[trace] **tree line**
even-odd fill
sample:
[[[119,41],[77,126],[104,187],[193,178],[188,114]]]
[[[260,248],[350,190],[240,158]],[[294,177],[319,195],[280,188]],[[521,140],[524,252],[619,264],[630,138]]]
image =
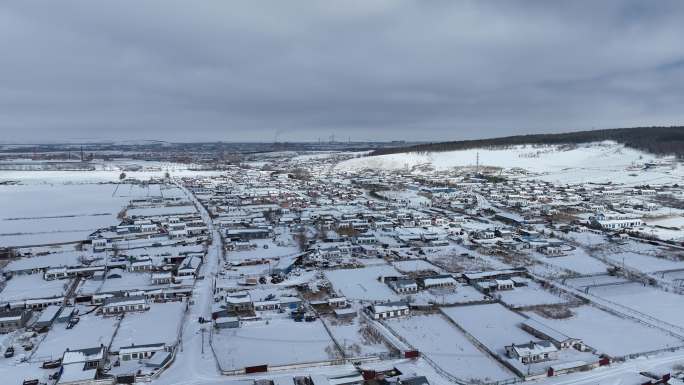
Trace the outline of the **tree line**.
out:
[[[373,151],[370,155],[380,155],[413,152],[439,152],[492,147],[500,147],[530,144],[549,145],[578,144],[611,140],[631,148],[658,155],[675,155],[680,158],[684,158],[684,126],[673,126],[665,127],[653,126],[651,127],[642,127],[607,129],[551,134],[542,134],[522,135],[484,139],[427,143],[403,147],[384,148]]]

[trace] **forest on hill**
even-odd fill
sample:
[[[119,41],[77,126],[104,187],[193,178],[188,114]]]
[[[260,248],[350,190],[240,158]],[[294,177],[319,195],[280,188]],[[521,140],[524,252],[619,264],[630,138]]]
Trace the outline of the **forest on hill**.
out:
[[[540,134],[522,135],[484,139],[427,143],[403,147],[385,148],[373,151],[370,155],[380,155],[413,152],[440,152],[515,145],[534,144],[544,145],[573,144],[596,142],[611,140],[635,149],[659,155],[674,155],[684,159],[684,126],[655,127],[642,127],[607,129],[551,134]]]

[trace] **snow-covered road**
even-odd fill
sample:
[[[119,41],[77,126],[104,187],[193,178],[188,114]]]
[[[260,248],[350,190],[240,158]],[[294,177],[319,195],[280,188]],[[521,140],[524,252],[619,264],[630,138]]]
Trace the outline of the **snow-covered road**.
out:
[[[193,293],[193,302],[184,321],[181,343],[174,362],[155,382],[159,384],[173,385],[188,384],[209,384],[226,381],[219,371],[209,343],[209,335],[212,323],[199,324],[199,317],[211,320],[211,309],[213,301],[213,286],[218,270],[223,250],[222,241],[219,231],[214,225],[211,217],[207,211],[189,190],[180,184],[177,184],[195,204],[212,235],[212,242],[208,248],[206,258],[201,270],[204,279],[196,281]]]

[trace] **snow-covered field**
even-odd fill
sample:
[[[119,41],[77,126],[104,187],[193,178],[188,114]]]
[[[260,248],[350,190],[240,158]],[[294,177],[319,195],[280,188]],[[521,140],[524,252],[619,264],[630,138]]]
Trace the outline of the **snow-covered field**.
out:
[[[600,275],[585,277],[575,278],[571,278],[563,280],[563,283],[569,286],[586,291],[588,287],[591,288],[592,286],[612,284],[619,284],[629,282],[627,279],[615,276],[604,274],[605,275]]]
[[[0,293],[0,303],[19,301],[36,298],[45,298],[62,296],[65,292],[70,280],[56,280],[46,281],[41,274],[31,274],[29,275],[18,275],[13,277],[5,282],[5,286]]]
[[[222,173],[215,171],[197,171],[189,169],[190,165],[175,163],[132,160],[119,160],[112,162],[96,163],[92,164],[96,169],[92,171],[12,171],[0,170],[0,181],[19,181],[23,184],[70,184],[89,183],[118,182],[121,172],[125,172],[126,177],[145,181],[151,178],[163,178],[167,172],[173,177],[186,177],[220,175]],[[132,165],[144,167],[141,171],[122,171],[128,166]]]
[[[360,300],[378,301],[397,300],[400,298],[392,291],[387,284],[380,282],[378,278],[382,276],[402,276],[399,272],[390,265],[377,265],[358,269],[343,269],[326,271],[325,276],[332,284],[335,291],[340,292],[345,296],[351,299]]]
[[[615,285],[591,288],[589,293],[630,308],[664,321],[684,328],[684,296],[667,292],[637,283],[627,283],[619,285]]]
[[[644,272],[652,272],[676,269],[684,269],[684,262],[678,261],[673,261],[668,259],[632,252],[620,252],[616,253],[606,253],[606,257],[618,264],[624,264],[627,268],[631,267]]]
[[[118,224],[117,215],[131,198],[155,195],[174,196],[178,194],[179,189],[162,189],[159,184],[146,187],[129,184],[56,184],[0,185],[0,246],[20,246],[64,242],[72,242],[82,240],[97,229]]]
[[[440,273],[443,273],[443,269],[439,268],[424,260],[416,259],[418,260],[414,260],[396,261],[391,264],[398,270],[405,273],[413,272],[426,271],[432,271]]]
[[[297,245],[289,235],[276,235],[276,242],[274,242],[270,239],[256,239],[249,242],[257,247],[248,250],[230,251],[225,254],[228,261],[237,262],[251,260],[272,259],[285,257],[295,255],[299,253],[299,249]]]
[[[388,326],[405,338],[407,342],[434,361],[440,367],[452,375],[464,380],[476,379],[488,381],[495,381],[514,377],[514,375],[480,350],[460,331],[440,314],[433,314],[394,319],[385,322]]]
[[[591,257],[582,248],[577,248],[568,253],[567,255],[558,257],[548,257],[538,252],[531,252],[530,254],[533,258],[550,265],[575,272],[584,275],[601,273],[605,273],[608,267],[606,264],[597,259]]]
[[[452,307],[446,307],[442,308],[443,313],[447,316],[491,350],[501,356],[505,355],[505,345],[509,345],[513,343],[523,344],[535,339],[534,337],[523,330],[519,325],[527,319],[515,312],[509,310],[499,303],[492,304]]]
[[[164,343],[168,346],[172,346],[176,343],[182,319],[182,314],[186,306],[186,302],[172,302],[168,303],[153,303],[148,311],[129,313],[122,319],[118,330],[112,344],[111,349],[117,351],[122,347],[133,344],[138,345]]]
[[[353,320],[347,321],[342,321],[338,320],[333,317],[328,317],[322,321],[325,322],[333,336],[345,351],[348,357],[361,357],[386,353],[390,350],[381,339],[380,337],[373,334],[372,329],[362,317],[357,316]]]
[[[483,254],[476,250],[472,250],[462,245],[453,245],[438,247],[430,247],[425,249],[427,258],[431,261],[441,266],[450,271],[479,271],[503,269],[512,267],[498,260],[494,256]]]
[[[621,318],[591,306],[572,308],[573,316],[566,319],[548,319],[531,312],[526,314],[571,337],[580,338],[588,345],[602,353],[614,356],[620,356],[633,353],[645,352],[664,348],[684,345],[684,342],[657,329],[627,319]]]
[[[40,344],[34,356],[35,360],[59,359],[67,348],[72,350],[96,347],[101,345],[108,346],[111,341],[115,331],[116,326],[119,321],[116,317],[102,317],[92,314],[81,315],[79,323],[71,329],[66,329],[66,324],[55,324],[48,333],[44,340]]]
[[[571,149],[566,149],[559,146],[538,146],[526,145],[497,149],[474,149],[457,151],[424,153],[406,153],[357,158],[344,161],[337,165],[337,169],[352,171],[367,169],[401,170],[421,165],[430,165],[439,171],[455,167],[474,166],[479,153],[479,165],[508,168],[519,167],[538,174],[536,178],[553,182],[568,183],[594,181],[632,184],[680,182],[684,174],[684,168],[680,165],[673,167],[662,167],[646,170],[627,170],[630,166],[658,160],[656,156],[638,151],[613,142],[603,142],[579,145]]]
[[[173,215],[178,215],[196,213],[196,209],[194,205],[188,204],[189,205],[175,206],[158,207],[136,208],[132,208],[127,210],[127,216],[131,217],[136,216],[150,216]]]
[[[2,269],[6,272],[11,272],[25,270],[30,270],[38,268],[45,268],[51,266],[76,266],[80,265],[79,258],[83,253],[75,251],[56,251],[56,252],[44,255],[40,255],[12,260]]]
[[[517,287],[513,290],[496,291],[496,295],[499,296],[501,301],[509,306],[514,308],[539,305],[563,304],[568,302],[567,298],[558,295],[544,289],[537,282],[529,282],[528,286]]]
[[[214,332],[212,343],[217,355],[221,368],[225,370],[240,369],[245,367],[266,364],[273,366],[324,361],[335,358],[339,354],[320,320],[313,322],[295,322],[290,319],[276,319],[268,322],[250,323],[239,328],[218,330]]]
[[[409,190],[394,191],[390,190],[386,190],[384,191],[378,191],[377,194],[391,201],[407,203],[411,207],[419,207],[429,205],[431,201],[427,198],[418,194],[417,191]]]

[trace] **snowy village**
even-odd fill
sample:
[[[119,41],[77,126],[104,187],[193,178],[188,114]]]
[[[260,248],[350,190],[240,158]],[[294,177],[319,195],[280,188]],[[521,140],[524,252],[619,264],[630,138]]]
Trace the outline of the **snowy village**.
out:
[[[191,161],[143,160],[133,152],[99,161],[97,152],[89,159],[76,149],[79,160],[45,160],[6,145],[0,163],[0,249],[2,280],[0,287],[0,373],[3,384],[96,385],[114,384],[371,385],[379,384],[422,385],[590,384],[606,378],[634,384],[681,383],[684,373],[684,166],[673,156],[654,156],[611,141],[570,146],[515,146],[423,154],[411,153],[370,156],[367,152],[338,150],[301,151],[285,150],[243,153],[238,161],[208,161],[206,155],[193,156]]]

